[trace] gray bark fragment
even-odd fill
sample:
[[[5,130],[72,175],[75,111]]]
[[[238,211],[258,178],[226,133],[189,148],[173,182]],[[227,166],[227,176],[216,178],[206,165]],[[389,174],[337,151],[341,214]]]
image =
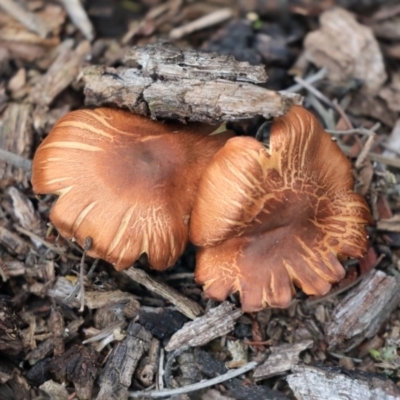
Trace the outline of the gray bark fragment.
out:
[[[342,373],[336,368],[320,368],[303,365],[298,365],[292,369],[292,374],[287,377],[288,384],[293,391],[297,400],[319,400],[323,399],[336,400],[393,400],[400,399],[400,393],[394,384],[389,380],[380,379],[372,374],[365,374],[354,372],[352,377]]]
[[[326,327],[326,340],[331,349],[337,347],[347,352],[361,343],[364,339],[373,337],[378,331],[381,326],[389,317],[391,313],[400,303],[400,279],[393,276],[386,275],[383,271],[373,270],[361,281],[360,285],[350,292],[335,308],[332,314],[331,321]]]
[[[253,377],[256,381],[268,378],[283,373],[288,370],[289,370],[300,361],[299,356],[300,352],[301,352],[312,346],[313,342],[312,340],[305,340],[298,343],[290,344],[285,344],[271,347],[271,353],[267,360],[261,365],[256,368]]]
[[[196,51],[182,51],[171,45],[164,44],[133,48],[125,57],[125,67],[113,68],[101,66],[86,67],[83,72],[85,103],[91,106],[110,106],[128,109],[139,114],[150,116],[154,119],[161,118],[170,118],[188,121],[198,121],[214,124],[228,121],[245,119],[260,115],[269,118],[278,116],[287,112],[293,104],[299,104],[302,97],[296,94],[276,92],[257,85],[254,83],[265,83],[267,77],[263,67],[236,61],[233,57],[221,56],[215,54]]]
[[[212,340],[228,333],[233,330],[236,320],[244,313],[229,302],[224,302],[219,306],[208,311],[205,315],[185,324],[181,329],[172,336],[166,348],[167,351],[172,351],[183,346],[190,346],[192,347],[205,345]]]

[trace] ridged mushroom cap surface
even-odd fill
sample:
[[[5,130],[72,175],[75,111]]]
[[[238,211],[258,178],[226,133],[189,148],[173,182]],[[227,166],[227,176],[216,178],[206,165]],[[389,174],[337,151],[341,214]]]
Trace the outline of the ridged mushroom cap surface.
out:
[[[257,311],[267,306],[284,308],[289,306],[296,285],[309,295],[324,295],[330,290],[331,284],[343,279],[345,272],[338,258],[362,258],[367,249],[367,236],[365,227],[371,220],[369,209],[364,199],[353,191],[353,180],[350,162],[312,114],[299,106],[295,106],[284,116],[277,118],[272,125],[269,150],[253,138],[239,137],[230,139],[216,155],[202,176],[191,219],[190,240],[199,247],[195,275],[198,282],[202,284],[209,297],[222,301],[233,292],[239,292],[243,310],[248,311]]]
[[[58,198],[51,211],[50,218],[62,236],[76,239],[81,246],[89,236],[92,240],[92,246],[87,254],[112,262],[118,270],[128,267],[143,254],[147,254],[150,266],[156,269],[161,270],[173,265],[184,250],[188,239],[188,223],[201,173],[216,152],[226,141],[228,136],[224,134],[208,136],[216,128],[200,124],[160,123],[125,111],[102,108],[94,110],[84,110],[74,111],[61,118],[39,147],[33,160],[32,181],[34,192],[38,194],[57,194]]]

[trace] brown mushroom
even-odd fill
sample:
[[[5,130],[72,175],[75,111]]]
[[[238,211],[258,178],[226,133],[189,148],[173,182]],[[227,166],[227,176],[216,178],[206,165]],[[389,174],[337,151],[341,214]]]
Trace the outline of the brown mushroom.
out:
[[[294,284],[310,295],[323,295],[330,290],[331,284],[343,278],[345,272],[338,259],[349,257],[360,258],[365,254],[367,247],[367,236],[365,227],[370,221],[370,212],[363,198],[353,192],[353,181],[350,163],[337,145],[323,129],[313,115],[300,106],[295,106],[284,116],[277,118],[272,125],[269,151],[253,138],[247,137],[232,138],[219,150],[202,176],[191,219],[190,240],[200,248],[198,252],[195,276],[197,281],[202,284],[209,297],[221,301],[234,292],[239,292],[243,310],[256,311],[268,306],[275,307],[288,307],[294,292]]]
[[[87,254],[112,262],[118,270],[128,267],[145,252],[151,267],[161,270],[173,265],[184,250],[188,239],[188,223],[199,180],[203,170],[215,153],[227,141],[229,134],[208,135],[216,128],[200,124],[187,125],[176,123],[160,123],[125,111],[102,108],[94,110],[81,110],[72,112],[61,118],[39,147],[33,160],[32,181],[34,192],[38,194],[55,194],[59,196],[51,211],[50,218],[62,236],[76,239],[81,246],[87,237],[92,238],[92,247]]]

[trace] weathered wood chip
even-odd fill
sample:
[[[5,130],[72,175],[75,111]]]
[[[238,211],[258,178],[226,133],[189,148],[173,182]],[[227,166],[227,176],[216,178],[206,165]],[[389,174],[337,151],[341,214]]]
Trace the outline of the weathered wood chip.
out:
[[[85,84],[85,104],[92,106],[100,106],[105,105],[126,108],[137,113],[157,118],[168,118],[215,123],[244,119],[260,115],[266,118],[278,116],[287,112],[292,105],[301,102],[301,96],[290,93],[281,93],[258,86],[253,83],[264,83],[266,79],[264,68],[237,61],[232,57],[222,56],[193,50],[182,51],[169,44],[164,43],[149,46],[133,48],[127,55],[125,62],[128,67],[111,68],[100,66],[86,67],[83,72],[83,80]]]
[[[400,232],[400,214],[396,214],[398,215],[394,215],[392,218],[386,219],[382,219],[378,221],[377,222],[377,229],[379,230],[393,232]]]
[[[215,308],[210,309],[205,315],[185,324],[182,329],[181,329],[172,336],[166,348],[167,351],[172,351],[183,346],[189,346],[193,347],[205,345],[215,338],[222,336],[233,330],[236,320],[244,313],[229,302],[225,302]]]
[[[390,314],[400,303],[400,279],[386,274],[383,271],[373,270],[366,275],[359,285],[340,301],[333,311],[330,321],[325,328],[326,341],[331,349],[337,347],[347,352],[367,338],[371,338],[376,334],[383,323],[388,319]]]
[[[99,380],[100,390],[96,400],[108,400],[112,398],[124,400],[128,397],[128,389],[131,384],[132,378],[143,353],[149,349],[151,340],[151,334],[138,324],[132,321],[127,330],[127,337],[115,347],[104,368]]]
[[[300,360],[299,353],[312,346],[313,342],[312,340],[305,340],[300,342],[292,344],[285,344],[271,347],[271,353],[266,361],[261,365],[256,368],[253,378],[257,381],[281,374],[293,368]]]
[[[400,397],[400,392],[393,382],[373,374],[364,373],[360,372],[346,371],[336,368],[328,367],[320,368],[304,365],[297,365],[292,370],[293,373],[287,377],[288,384],[293,391],[296,399],[301,400],[333,399],[338,400],[398,400]]]

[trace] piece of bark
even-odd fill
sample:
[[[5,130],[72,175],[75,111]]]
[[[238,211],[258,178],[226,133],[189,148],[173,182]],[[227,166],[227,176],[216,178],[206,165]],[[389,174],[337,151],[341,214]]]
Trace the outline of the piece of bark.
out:
[[[240,368],[248,363],[248,346],[241,340],[229,340],[227,343],[227,347],[232,359],[226,363],[227,368],[231,369],[234,368]]]
[[[13,378],[8,383],[8,384],[11,388],[13,391],[14,395],[13,400],[31,400],[30,387],[24,376],[23,377],[19,370],[15,370],[15,372]]]
[[[26,229],[40,236],[44,236],[44,225],[39,214],[33,206],[32,202],[28,199],[26,195],[14,187],[9,187],[7,192],[11,198],[13,205],[12,211],[13,215],[21,226]],[[34,240],[32,240],[35,245],[39,247],[40,243]]]
[[[287,377],[287,381],[295,396],[299,400],[336,399],[334,400],[398,400],[400,397],[400,392],[393,382],[388,379],[371,374],[344,370],[333,367],[327,367],[321,368],[304,365],[297,365],[292,370],[293,373]]]
[[[398,118],[398,114],[390,109],[387,104],[385,100],[377,96],[367,96],[362,93],[355,93],[352,97],[349,105],[347,109],[348,112],[356,116],[364,116],[370,119],[376,119],[389,127],[393,127]]]
[[[54,356],[62,355],[65,351],[64,341],[65,325],[64,320],[61,314],[57,309],[53,308],[50,315],[49,320],[49,326],[53,336],[54,350]]]
[[[21,237],[5,228],[0,225],[0,244],[4,246],[8,251],[11,254],[17,255],[25,257],[29,250],[29,246]]]
[[[331,317],[330,322],[325,326],[326,341],[329,345],[329,348],[338,348],[345,351],[349,351],[366,339],[372,338],[378,331],[384,322],[389,318],[390,314],[400,303],[400,279],[393,276],[386,275],[383,271],[373,270],[366,275],[359,285],[340,301],[333,311]]]
[[[51,30],[54,36],[43,38],[39,35],[27,29],[24,25],[5,13],[0,13],[0,48],[7,50],[10,58],[20,59],[25,61],[32,62],[36,61],[46,56],[50,56],[51,50],[60,42],[59,35],[60,31],[65,20],[65,13],[60,6],[53,4],[46,4],[41,11],[35,13]]]
[[[69,399],[69,395],[67,390],[65,386],[55,382],[53,380],[49,380],[38,387],[43,391],[49,396],[51,400],[67,400]]]
[[[144,271],[137,268],[132,267],[122,272],[136,282],[146,287],[150,291],[169,301],[181,312],[190,319],[194,319],[204,311],[198,303],[181,294],[176,290],[162,282],[157,281],[151,277]]]
[[[12,153],[22,157],[28,160],[31,155],[33,140],[32,117],[32,105],[26,104],[10,103],[4,113],[0,130],[0,149],[6,150]],[[5,162],[0,158],[0,187],[9,186],[13,184],[23,183],[24,186],[28,186],[28,174],[24,169],[15,167],[10,163]]]
[[[54,348],[54,342],[53,338],[50,338],[42,342],[35,348],[30,352],[27,354],[26,359],[28,361],[33,365],[34,364],[38,361],[44,359],[50,355],[53,352]]]
[[[228,390],[227,394],[231,396],[236,400],[258,400],[262,399],[275,400],[290,400],[283,393],[273,390],[266,386],[251,384],[248,380],[244,385],[243,379],[235,378],[223,383],[223,384]],[[196,360],[196,364],[203,375],[210,379],[220,375],[226,374],[227,370],[225,363],[212,356],[210,352],[207,352],[198,348],[194,350]]]
[[[33,103],[40,107],[46,106],[50,105],[58,94],[59,94],[76,79],[83,64],[87,56],[90,52],[90,43],[87,41],[83,41],[74,49],[74,42],[72,39],[68,39],[60,44],[60,51],[58,56],[42,78],[32,90],[31,99]]]
[[[151,338],[151,334],[147,331],[139,324],[131,322],[127,330],[127,337],[115,347],[106,364],[99,379],[100,391],[96,400],[123,400],[128,398],[128,389],[131,384],[132,378],[139,361],[144,353],[149,349]]]
[[[166,348],[167,351],[171,351],[183,346],[189,346],[193,347],[205,345],[215,338],[225,335],[233,330],[236,320],[244,313],[229,302],[225,302],[217,307],[210,309],[205,315],[185,324],[181,329],[172,336]]]
[[[384,86],[379,93],[379,97],[385,100],[387,105],[390,110],[396,112],[400,112],[400,74],[398,73],[393,75],[390,83]]]
[[[17,324],[17,318],[16,318],[13,304],[11,300],[8,296],[0,296],[0,354],[7,355],[18,359],[24,356],[23,351],[23,344],[19,336],[19,330]]]
[[[2,385],[6,383],[10,380],[11,380],[14,374],[13,367],[7,362],[3,360],[0,360],[0,385]]]
[[[151,341],[149,350],[148,355],[145,359],[142,360],[140,367],[136,370],[136,375],[140,382],[146,387],[150,386],[153,383],[155,375],[158,369],[159,358],[160,348],[160,342],[156,338],[152,338]]]
[[[301,96],[292,94],[275,92],[252,83],[265,83],[266,77],[263,67],[250,65],[245,62],[238,62],[232,57],[224,56],[192,50],[182,51],[170,44],[161,43],[154,45],[133,48],[126,56],[125,63],[131,67],[112,68],[99,66],[86,67],[83,73],[85,100],[86,104],[92,106],[108,105],[123,108],[154,118],[170,118],[211,123],[244,119],[259,115],[269,118],[284,114],[295,103],[300,102]]]
[[[281,374],[293,368],[300,360],[299,355],[300,353],[313,345],[313,340],[304,340],[304,341],[292,344],[285,344],[271,347],[271,353],[268,358],[263,364],[258,366],[254,372],[253,377],[256,381],[269,378],[273,376]]]
[[[382,231],[395,232],[399,233],[400,231],[400,215],[396,213],[392,218],[386,219],[382,219],[378,221],[377,222],[377,229]]]
[[[133,295],[127,292],[123,292],[119,290],[115,290],[111,291],[104,292],[96,291],[85,291],[85,305],[90,309],[97,309],[103,307],[110,307],[118,304],[125,303],[133,302],[131,305],[136,307],[138,311],[140,307],[140,303],[135,299]]]
[[[323,13],[320,18],[321,29],[308,34],[304,42],[306,58],[319,67],[325,67],[328,71],[328,76],[330,80],[338,84],[343,84],[352,79],[358,79],[363,83],[362,88],[363,92],[371,96],[376,95],[387,78],[385,67],[380,49],[371,29],[358,23],[354,15],[346,10],[339,8],[333,8]]]
[[[27,270],[25,265],[22,261],[11,260],[9,261],[0,262],[0,273],[1,277],[5,283],[10,277],[24,276]]]
[[[193,50],[181,50],[177,47],[169,43],[160,43],[153,45],[149,45],[141,47],[134,47],[128,51],[124,59],[124,64],[128,67],[138,67],[143,73],[143,77],[151,77],[153,74],[166,80],[172,80],[189,79],[209,81],[221,79],[232,81],[236,81],[252,83],[264,83],[268,80],[264,65],[253,66],[246,62],[237,61],[234,57],[226,55],[221,55]]]
[[[73,382],[78,399],[87,400],[92,399],[92,392],[94,383],[97,373],[97,365],[98,353],[93,349],[80,345],[75,345],[62,355],[53,358],[50,367],[52,372],[58,380],[64,380],[66,379]]]

